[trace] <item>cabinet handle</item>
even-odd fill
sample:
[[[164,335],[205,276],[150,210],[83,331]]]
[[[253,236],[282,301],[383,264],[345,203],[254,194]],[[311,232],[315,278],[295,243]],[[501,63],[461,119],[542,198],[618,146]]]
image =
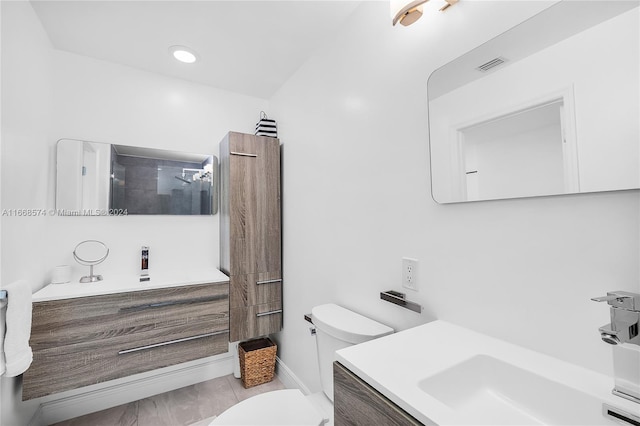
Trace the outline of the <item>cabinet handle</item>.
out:
[[[228,295],[219,295],[207,297],[197,298],[181,300],[177,300],[154,303],[121,308],[119,310],[120,312],[137,311],[148,309],[158,308],[163,307],[177,305],[201,303],[215,301],[223,299],[228,298]]]
[[[270,311],[262,313],[257,313],[256,316],[257,317],[267,316],[276,314],[281,313],[284,311],[281,309],[278,310]]]
[[[229,332],[228,328],[227,330],[203,334],[189,337],[178,339],[168,341],[144,346],[123,350],[118,351],[118,355],[126,354],[154,348],[189,341],[209,337],[224,334]]]
[[[248,157],[258,157],[256,156],[258,155],[254,154],[239,152],[230,152],[231,155],[234,155]]]
[[[256,284],[256,285],[260,285],[274,283],[278,283],[282,282],[282,279],[272,279],[270,280],[257,281]]]

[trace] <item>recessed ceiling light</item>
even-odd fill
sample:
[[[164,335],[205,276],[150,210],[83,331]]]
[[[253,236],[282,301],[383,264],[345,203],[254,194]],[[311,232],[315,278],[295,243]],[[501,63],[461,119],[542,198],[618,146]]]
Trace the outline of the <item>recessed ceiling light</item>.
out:
[[[184,46],[180,46],[176,45],[169,48],[169,51],[175,59],[181,62],[186,63],[192,63],[196,62],[197,58],[196,54],[193,50],[189,48]]]

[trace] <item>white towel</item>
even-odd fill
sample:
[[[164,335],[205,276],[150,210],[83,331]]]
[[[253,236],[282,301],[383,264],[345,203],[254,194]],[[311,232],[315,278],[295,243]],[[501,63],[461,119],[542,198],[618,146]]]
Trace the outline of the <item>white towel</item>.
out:
[[[5,368],[4,345],[4,340],[6,319],[6,298],[2,303],[0,310],[0,376],[4,375],[6,368]]]
[[[2,287],[2,289],[7,291],[8,295],[7,299],[8,303],[6,308],[5,317],[5,324],[6,328],[5,332],[3,349],[4,357],[4,375],[8,377],[15,377],[25,372],[29,367],[33,358],[32,351],[29,345],[32,317],[32,294],[31,287],[28,282],[21,280]]]

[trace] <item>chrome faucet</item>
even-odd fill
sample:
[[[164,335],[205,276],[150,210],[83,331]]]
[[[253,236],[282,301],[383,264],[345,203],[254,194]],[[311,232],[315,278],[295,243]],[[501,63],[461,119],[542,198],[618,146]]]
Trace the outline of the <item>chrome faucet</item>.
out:
[[[606,302],[610,305],[611,323],[603,326],[599,328],[602,340],[610,344],[615,345],[625,343],[640,345],[639,325],[640,321],[640,294],[621,291],[616,291],[612,292],[608,292],[607,296],[590,299],[597,302]]]
[[[633,348],[624,344],[636,345],[640,346],[639,326],[640,322],[640,294],[621,291],[608,292],[607,296],[590,299],[597,302],[607,302],[610,306],[611,323],[605,325],[599,328],[602,340],[614,346],[613,351],[614,374],[615,386],[611,393],[615,395],[635,402],[640,404],[640,348]]]

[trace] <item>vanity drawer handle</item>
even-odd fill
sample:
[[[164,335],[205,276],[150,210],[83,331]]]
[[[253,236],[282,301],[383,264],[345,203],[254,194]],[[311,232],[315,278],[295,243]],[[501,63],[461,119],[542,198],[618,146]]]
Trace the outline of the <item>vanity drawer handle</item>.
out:
[[[234,155],[248,157],[258,157],[256,156],[258,155],[254,154],[239,152],[233,152],[233,151],[229,153],[232,155]]]
[[[281,313],[284,311],[281,309],[278,310],[270,311],[261,313],[257,313],[256,316],[257,317],[267,316]]]
[[[164,342],[123,350],[119,350],[118,355],[136,352],[140,351],[169,345],[199,339],[218,335],[225,334],[229,332],[228,328],[227,330],[203,334]]]
[[[228,295],[215,295],[217,296],[204,297],[200,298],[188,299],[177,301],[170,301],[154,303],[121,308],[119,310],[120,312],[137,311],[148,309],[177,305],[191,304],[208,302],[215,301],[228,298]]]
[[[260,285],[274,283],[281,283],[282,281],[282,279],[272,279],[270,280],[257,281],[256,284],[256,285]]]

